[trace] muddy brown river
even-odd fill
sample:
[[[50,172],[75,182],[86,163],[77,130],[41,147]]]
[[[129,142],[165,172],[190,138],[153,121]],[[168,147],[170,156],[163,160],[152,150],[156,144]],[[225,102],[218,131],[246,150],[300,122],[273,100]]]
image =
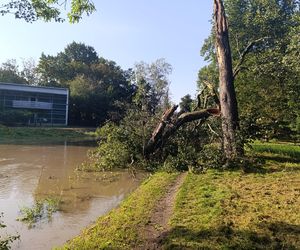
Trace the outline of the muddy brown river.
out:
[[[0,236],[20,234],[20,239],[11,244],[12,249],[39,250],[49,249],[62,244],[79,233],[85,227],[93,223],[96,219],[118,205],[128,194],[136,188],[144,176],[142,174],[135,178],[127,172],[109,173],[91,173],[74,171],[86,158],[86,153],[91,147],[85,146],[65,145],[0,145],[0,213],[3,213],[2,220],[7,227],[0,230]],[[53,213],[52,218],[44,218],[30,226],[23,222],[15,220],[20,216],[20,209],[24,207],[32,207],[37,200],[43,199],[49,197],[54,197],[60,200],[59,211]]]

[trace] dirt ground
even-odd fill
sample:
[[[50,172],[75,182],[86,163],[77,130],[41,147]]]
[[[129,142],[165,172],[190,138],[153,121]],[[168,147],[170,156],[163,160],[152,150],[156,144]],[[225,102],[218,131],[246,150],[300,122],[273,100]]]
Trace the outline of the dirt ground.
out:
[[[179,189],[183,183],[187,173],[182,173],[177,177],[176,181],[171,184],[168,188],[166,193],[159,201],[155,207],[148,223],[143,229],[140,233],[144,238],[144,242],[142,247],[137,247],[136,249],[144,250],[148,250],[161,249],[161,244],[166,236],[169,229],[168,223],[171,216],[174,208],[176,195]]]

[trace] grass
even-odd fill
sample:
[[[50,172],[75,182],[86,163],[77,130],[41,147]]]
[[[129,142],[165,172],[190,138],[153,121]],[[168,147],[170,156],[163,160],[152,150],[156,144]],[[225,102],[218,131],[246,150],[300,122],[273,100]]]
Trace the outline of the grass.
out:
[[[171,229],[163,245],[163,249],[300,249],[300,168],[298,154],[299,148],[289,145],[273,145],[257,144],[254,148],[257,152],[257,157],[264,160],[264,164],[260,167],[266,171],[255,171],[251,173],[245,173],[241,171],[224,171],[210,170],[200,175],[190,174],[182,186],[177,196],[175,210],[170,222]]]
[[[203,176],[199,175],[189,174],[187,180],[182,187],[178,196],[175,211],[171,220],[171,224],[172,228],[164,245],[164,249],[295,249],[300,246],[300,203],[299,199],[300,183],[300,173],[291,172],[279,173],[270,173],[266,175],[256,174],[245,174],[237,172],[229,172],[219,173],[215,171],[210,171]]]
[[[225,198],[229,196],[229,190],[221,188],[220,186],[215,184],[216,180],[222,176],[214,171],[210,171],[205,174],[198,175],[189,173],[177,196],[174,212],[170,222],[171,228],[167,238],[164,243],[164,248],[169,249],[182,249],[186,248],[195,249],[201,249],[207,246],[211,240],[208,236],[210,233],[211,227],[218,226],[218,220],[222,213],[222,203]]]
[[[298,159],[300,162],[300,146],[298,145],[286,143],[261,143],[255,142],[257,143],[252,144],[254,151],[264,153],[269,153],[276,154],[282,156],[286,156],[291,158]]]
[[[68,128],[64,127],[60,128],[56,127],[7,127],[0,124],[0,143],[13,143],[18,142],[22,143],[22,142],[26,143],[49,142],[63,142],[66,140],[70,141],[89,140],[94,139],[93,132],[90,131],[90,129],[82,128]]]
[[[299,149],[291,144],[260,144],[256,143],[253,148],[255,152],[255,157],[262,163],[256,166],[253,171],[233,170],[223,170],[212,169],[200,174],[189,173],[184,182],[177,193],[174,210],[169,222],[170,228],[162,242],[162,249],[300,249],[300,176]],[[173,181],[176,176],[165,173],[158,173],[142,184],[139,189],[127,198],[120,207],[112,211],[108,215],[99,218],[95,225],[91,227],[65,245],[62,249],[134,249],[143,245],[143,228],[147,224],[155,204],[164,193],[168,185]]]
[[[62,249],[84,249],[88,250],[93,249],[131,249],[142,243],[142,237],[139,233],[141,228],[143,228],[149,221],[152,209],[153,209],[157,201],[162,197],[166,190],[166,187],[175,180],[177,174],[157,173],[142,183],[140,187],[134,192],[123,202],[121,206],[113,210],[104,217],[100,217],[94,225],[84,231],[77,237],[68,242]]]

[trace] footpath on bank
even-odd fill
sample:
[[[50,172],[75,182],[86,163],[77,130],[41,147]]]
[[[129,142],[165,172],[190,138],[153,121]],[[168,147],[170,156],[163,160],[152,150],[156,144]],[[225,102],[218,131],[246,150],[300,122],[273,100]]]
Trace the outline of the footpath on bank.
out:
[[[199,174],[189,173],[156,173],[142,183],[140,187],[134,192],[117,208],[113,210],[105,216],[99,218],[94,225],[83,231],[80,235],[66,243],[61,249],[299,249],[300,245],[300,147],[281,144],[273,147],[271,153],[260,147],[256,156],[263,164],[252,168],[248,171],[236,170],[221,170],[211,169]]]

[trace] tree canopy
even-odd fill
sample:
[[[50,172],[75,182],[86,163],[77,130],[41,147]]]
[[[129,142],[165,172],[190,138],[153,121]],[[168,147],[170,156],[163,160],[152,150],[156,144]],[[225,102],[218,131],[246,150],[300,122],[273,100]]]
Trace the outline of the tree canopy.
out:
[[[230,0],[225,0],[226,13],[228,18],[231,44],[235,77],[235,82],[242,124],[246,125],[249,134],[250,132],[255,137],[263,137],[270,138],[278,136],[283,133],[296,127],[299,122],[299,108],[297,100],[299,100],[299,71],[297,65],[295,65],[295,58],[299,58],[299,48],[295,49],[299,46],[299,24],[299,1],[294,0],[290,1],[273,0],[269,1],[261,0],[240,0],[236,1]],[[203,80],[208,80],[218,86],[216,75],[218,71],[216,63],[215,47],[214,40],[214,33],[205,41],[205,43],[202,48],[202,54],[210,64],[199,71],[199,88],[202,88]]]
[[[67,17],[69,22],[74,23],[79,21],[84,14],[90,15],[92,13],[96,10],[94,3],[90,0],[73,0],[69,1],[65,0],[61,1],[57,0],[10,0],[0,5],[0,14],[4,15],[7,14],[12,14],[18,19],[23,19],[28,22],[32,22],[41,19],[45,21],[49,21],[54,20],[58,22],[62,22],[66,19],[62,15],[62,13],[67,11]]]
[[[39,75],[39,85],[47,86],[66,87],[70,89],[70,124],[96,126],[108,119],[117,119],[123,115],[116,102],[127,102],[131,99],[134,88],[130,81],[131,77],[131,71],[122,70],[114,61],[107,60],[99,56],[93,47],[80,43],[73,42],[65,47],[63,51],[54,56],[42,54],[37,67],[37,71]]]

